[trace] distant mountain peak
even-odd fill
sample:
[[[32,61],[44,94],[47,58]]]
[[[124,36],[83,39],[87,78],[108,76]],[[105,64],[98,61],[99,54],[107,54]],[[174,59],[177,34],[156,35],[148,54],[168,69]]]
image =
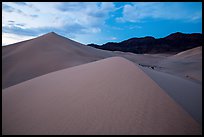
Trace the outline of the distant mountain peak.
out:
[[[150,36],[146,36],[142,38],[146,39],[156,39],[154,37]]]
[[[180,32],[177,32],[173,33],[165,37],[177,36],[181,35],[185,35],[185,34]]]
[[[188,33],[175,32],[177,33],[173,33],[165,37],[165,39],[173,40],[180,39],[187,39],[195,37],[198,37],[202,35],[198,33],[186,34]]]
[[[176,33],[171,33],[174,34],[185,34],[181,32],[174,32]]]
[[[101,45],[92,44],[87,46],[90,46],[101,49],[105,50],[116,51],[131,52],[139,54],[150,53],[174,53],[179,52],[193,48],[197,47],[202,45],[202,34],[198,33],[187,34],[179,32],[175,32],[177,33],[173,33],[163,38],[155,39],[154,37],[150,36],[143,37],[137,38],[131,38],[127,40],[121,41],[123,42],[113,43],[109,42],[105,44]]]

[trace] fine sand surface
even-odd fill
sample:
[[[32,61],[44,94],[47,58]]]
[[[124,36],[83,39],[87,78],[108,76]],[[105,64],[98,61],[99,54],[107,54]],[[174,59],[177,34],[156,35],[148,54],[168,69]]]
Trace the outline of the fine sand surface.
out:
[[[202,47],[200,47],[202,46],[198,47],[184,51],[177,54],[171,57],[172,58],[176,58],[174,57],[181,58],[190,58],[193,59],[191,58],[198,59],[202,59],[202,56],[199,55],[202,55]]]
[[[202,47],[198,47],[196,48],[195,48],[181,52],[175,55],[168,57],[165,59],[160,61],[157,65],[164,69],[162,70],[161,68],[161,71],[165,72],[188,79],[189,80],[202,84]]]
[[[39,37],[29,40],[17,43],[2,47],[2,89],[6,88],[33,78],[63,69],[87,63],[110,57],[116,56],[120,56],[125,58],[137,64],[147,65],[154,66],[156,70],[168,73],[173,75],[182,77],[189,80],[194,81],[200,84],[202,83],[202,48],[200,47],[182,52],[176,55],[166,54],[136,54],[125,52],[113,51],[115,52],[102,50],[87,46],[84,45],[61,36],[55,33],[49,33]]]
[[[3,134],[202,134],[202,130],[200,125],[181,107],[164,91],[138,67],[133,63],[121,57],[114,57],[106,59],[58,71],[29,80],[2,90],[2,128]]]
[[[74,66],[83,64],[105,58],[113,56],[110,52],[101,50],[86,46],[56,34],[57,33],[49,33],[42,36],[33,39],[2,47],[2,89],[22,82],[48,73]]]
[[[190,49],[179,53],[175,55],[169,54],[136,54],[130,53],[116,52],[118,56],[120,56],[124,57],[129,60],[137,64],[140,64],[150,66],[154,66],[154,69],[158,71],[164,72],[175,76],[178,76],[185,79],[195,82],[201,85],[202,83],[202,47],[195,47],[197,48]]]
[[[185,79],[195,82],[201,85],[202,81],[202,47],[195,47],[197,48],[190,49],[179,53],[174,55],[175,54],[136,54],[123,52],[115,51],[114,54],[121,56],[135,63],[135,64],[139,64],[149,66],[154,66],[154,69],[158,71],[164,72],[175,76],[178,76]]]
[[[167,93],[179,104],[196,120],[202,125],[202,85],[199,84],[185,79],[180,77],[157,71],[148,68],[142,67],[140,67],[143,71],[155,81],[163,90]]]

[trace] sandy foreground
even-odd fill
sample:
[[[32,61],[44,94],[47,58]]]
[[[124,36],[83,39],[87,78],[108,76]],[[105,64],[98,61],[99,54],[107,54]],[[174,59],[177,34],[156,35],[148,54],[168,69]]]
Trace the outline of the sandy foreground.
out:
[[[46,74],[10,87],[2,90],[2,128],[3,134],[88,134],[195,134],[202,134],[202,130],[200,125],[179,105],[148,76],[138,67],[133,63],[121,57],[113,57],[93,62]]]

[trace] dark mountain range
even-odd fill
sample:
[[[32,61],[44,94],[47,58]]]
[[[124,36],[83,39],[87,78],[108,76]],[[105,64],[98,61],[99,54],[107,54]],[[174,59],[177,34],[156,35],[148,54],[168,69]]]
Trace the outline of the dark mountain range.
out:
[[[178,32],[171,34],[163,38],[155,39],[154,37],[146,36],[148,37],[137,38],[133,38],[117,43],[113,42],[109,42],[105,44],[101,45],[91,44],[86,45],[89,46],[105,50],[116,51],[130,52],[139,54],[148,53],[176,53],[193,48],[200,46],[202,46],[202,34],[198,33],[186,34]]]

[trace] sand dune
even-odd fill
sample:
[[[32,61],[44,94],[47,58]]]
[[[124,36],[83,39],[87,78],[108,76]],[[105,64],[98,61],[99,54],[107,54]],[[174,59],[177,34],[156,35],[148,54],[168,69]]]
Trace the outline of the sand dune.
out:
[[[161,72],[146,68],[142,67],[139,67],[149,76],[169,95],[179,104],[196,120],[202,125],[202,85],[199,84],[185,79],[180,77]]]
[[[181,58],[187,58],[198,59],[202,59],[202,47],[200,47],[202,46],[198,47],[184,51],[177,54],[171,57],[172,58],[176,58],[174,57]]]
[[[29,40],[22,42],[10,45],[11,46],[3,46],[2,49],[2,87],[5,88],[19,83],[42,75],[62,69],[82,64],[94,61],[108,57],[112,56],[110,52],[101,50],[86,46],[66,38],[58,35],[55,33],[48,33],[48,34]]]
[[[136,64],[140,64],[154,66],[159,66],[155,69],[159,69],[164,72],[179,76],[201,83],[202,79],[201,75],[202,73],[202,54],[201,47],[182,52],[176,55],[154,54],[139,54],[127,53],[116,51],[107,51],[93,48],[79,43],[58,35],[55,33],[49,33],[42,36],[29,40],[2,47],[2,87],[3,89],[22,82],[48,73],[71,67],[87,63],[106,58],[116,56],[120,56],[125,58],[135,63]]]
[[[3,134],[201,134],[202,120],[202,54],[202,46],[182,52],[175,55],[169,54],[136,54],[125,52],[113,51],[106,51],[89,47],[53,33],[48,34],[29,40],[2,47],[2,65],[3,107],[2,111],[3,127]],[[155,66],[153,71],[147,66]],[[115,57],[115,56],[120,56],[125,58]]]
[[[153,81],[141,70],[133,63],[121,57],[114,57],[66,69],[47,74],[7,88],[2,91],[2,108],[2,126],[3,134],[201,134],[202,130],[198,123],[186,112]]]
[[[191,49],[177,54],[166,58],[167,59],[161,60],[158,64],[158,65],[164,68],[164,72],[167,72],[171,74],[180,76],[188,79],[198,83],[201,84],[202,82],[202,47],[196,47],[198,48]]]

